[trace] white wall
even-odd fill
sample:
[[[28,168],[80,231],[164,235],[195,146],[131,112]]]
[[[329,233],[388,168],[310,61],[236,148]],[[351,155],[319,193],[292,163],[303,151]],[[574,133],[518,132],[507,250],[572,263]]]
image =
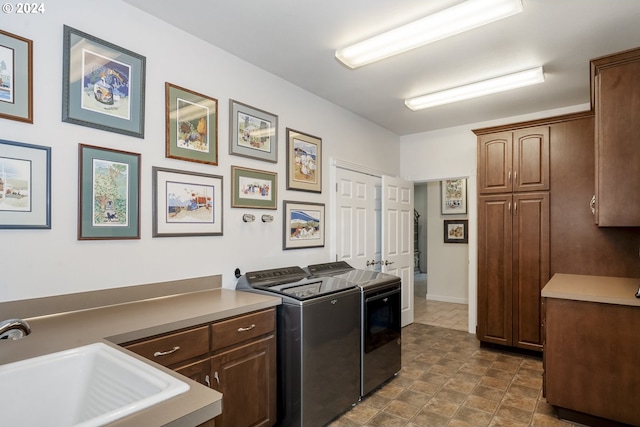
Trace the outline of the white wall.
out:
[[[444,243],[444,219],[466,219],[467,215],[441,216],[440,181],[432,181],[427,184],[429,205],[427,220],[428,228],[428,272],[427,299],[441,301],[464,304],[468,303],[468,261],[469,257],[468,244],[452,243]]]
[[[8,15],[2,17],[2,29],[34,41],[34,121],[32,125],[0,119],[0,139],[52,147],[52,230],[0,230],[0,302],[218,274],[223,275],[223,287],[235,287],[234,268],[239,267],[243,271],[329,261],[329,241],[324,248],[282,251],[282,199],[325,203],[329,213],[329,158],[335,158],[398,174],[400,170],[399,137],[299,88],[117,0],[91,7],[86,1],[67,0],[48,4],[45,15]],[[61,122],[62,40],[64,24],[145,56],[147,61],[145,139],[140,139]],[[141,240],[77,241],[78,143],[141,153]],[[151,166],[157,166],[220,175],[224,178],[224,236],[210,237],[151,238],[152,215]],[[166,81],[215,98],[219,101],[218,117],[219,165],[213,166],[165,158],[164,87]],[[230,98],[279,115],[278,163],[274,164],[228,154]],[[286,190],[286,150],[285,131],[287,127],[321,137],[323,144],[323,192],[319,194]],[[278,211],[230,209],[230,165],[238,165],[278,173]],[[274,214],[274,223],[243,223],[241,219],[245,212]],[[331,236],[331,225],[327,223],[325,238]]]
[[[416,182],[434,181],[449,178],[461,178],[468,177],[467,194],[468,199],[469,233],[469,268],[468,272],[469,282],[468,300],[469,304],[469,332],[475,332],[477,313],[477,184],[476,176],[477,163],[477,138],[471,130],[475,129],[525,121],[588,110],[591,106],[584,104],[571,107],[506,118],[406,136],[401,137],[401,167],[404,178]]]

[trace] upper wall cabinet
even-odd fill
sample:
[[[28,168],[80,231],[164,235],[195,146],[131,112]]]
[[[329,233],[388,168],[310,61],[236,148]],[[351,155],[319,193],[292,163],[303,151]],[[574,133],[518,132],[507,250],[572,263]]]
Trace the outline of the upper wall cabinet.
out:
[[[501,132],[479,136],[478,152],[479,194],[485,194],[549,190],[549,126],[542,126],[508,132]]]
[[[592,209],[598,226],[640,226],[640,48],[591,60],[592,86],[592,100],[595,111],[596,123],[596,170],[595,197],[592,201]]]

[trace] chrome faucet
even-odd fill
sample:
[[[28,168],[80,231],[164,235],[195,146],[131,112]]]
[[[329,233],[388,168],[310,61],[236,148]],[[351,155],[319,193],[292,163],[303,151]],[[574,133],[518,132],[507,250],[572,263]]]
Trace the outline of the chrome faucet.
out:
[[[31,333],[31,329],[29,325],[26,321],[19,319],[9,319],[0,322],[0,340],[3,339],[17,340]]]

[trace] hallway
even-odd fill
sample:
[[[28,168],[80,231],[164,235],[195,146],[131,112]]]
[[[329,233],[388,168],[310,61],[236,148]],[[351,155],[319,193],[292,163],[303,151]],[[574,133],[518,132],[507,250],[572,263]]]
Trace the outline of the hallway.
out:
[[[423,273],[414,274],[414,295],[415,299],[414,306],[414,322],[417,323],[435,326],[462,331],[468,331],[468,305],[464,304],[445,302],[433,300],[428,300],[425,298],[427,286],[427,275]]]

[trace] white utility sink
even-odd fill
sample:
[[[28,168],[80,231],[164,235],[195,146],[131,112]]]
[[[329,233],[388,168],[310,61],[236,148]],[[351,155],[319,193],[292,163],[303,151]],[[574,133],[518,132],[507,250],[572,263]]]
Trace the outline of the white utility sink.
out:
[[[80,426],[85,427],[102,426],[187,391],[190,386],[166,373],[104,343],[97,343],[7,364],[0,366],[0,392],[2,409],[0,424],[7,426],[35,427],[48,426]]]

